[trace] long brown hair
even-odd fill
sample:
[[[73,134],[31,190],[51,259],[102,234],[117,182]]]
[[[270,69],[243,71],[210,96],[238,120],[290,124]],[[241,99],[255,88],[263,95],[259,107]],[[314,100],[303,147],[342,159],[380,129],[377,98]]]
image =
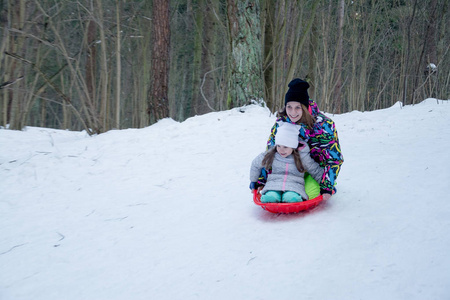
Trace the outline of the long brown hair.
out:
[[[275,155],[277,151],[276,145],[270,149],[266,154],[262,161],[262,166],[267,170],[271,169]],[[293,154],[295,164],[299,172],[303,173],[305,170],[300,158],[299,154],[298,149],[293,149],[292,156]]]
[[[303,104],[301,104],[302,112],[302,116],[299,121],[296,122],[296,124],[305,124],[310,129],[312,129],[316,120],[315,119],[310,113],[307,107]],[[283,109],[277,113],[283,117],[287,117],[286,106]]]

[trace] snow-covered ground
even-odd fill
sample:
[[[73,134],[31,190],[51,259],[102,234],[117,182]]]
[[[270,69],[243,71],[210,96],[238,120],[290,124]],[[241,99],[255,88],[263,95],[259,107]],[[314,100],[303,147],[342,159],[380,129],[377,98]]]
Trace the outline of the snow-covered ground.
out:
[[[450,102],[428,99],[418,105],[402,107],[398,104],[388,109],[371,112],[354,112],[331,116],[336,123],[345,160],[338,181],[338,194],[311,211],[292,215],[271,214],[254,205],[248,186],[250,161],[263,150],[275,118],[266,109],[254,106],[197,116],[180,123],[167,119],[147,128],[113,131],[90,138],[86,133],[30,127],[23,131],[0,130],[0,300],[161,299],[277,299],[344,299],[440,300],[450,298],[450,125]]]

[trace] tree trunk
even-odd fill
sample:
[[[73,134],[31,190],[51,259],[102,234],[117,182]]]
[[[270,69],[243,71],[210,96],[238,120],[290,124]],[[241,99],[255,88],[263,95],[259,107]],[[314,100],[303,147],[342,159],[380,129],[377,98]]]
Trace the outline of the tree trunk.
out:
[[[109,113],[108,108],[109,100],[108,91],[109,79],[107,59],[107,44],[105,34],[105,24],[103,20],[103,15],[102,0],[97,0],[97,6],[98,12],[97,17],[99,18],[100,40],[101,51],[100,64],[100,85],[101,89],[100,102],[100,117],[102,121],[102,130],[103,132],[109,129]]]
[[[261,17],[263,32],[263,45],[264,49],[263,58],[264,81],[265,85],[264,97],[266,104],[271,111],[274,111],[275,107],[274,86],[274,50],[273,52],[274,42],[273,44],[275,25],[275,3],[272,1],[263,0],[262,3],[262,11],[263,15]]]
[[[9,121],[10,129],[21,130],[24,124],[21,124],[21,117],[23,104],[21,92],[23,84],[23,80],[17,81],[16,80],[25,75],[18,73],[22,70],[21,66],[16,59],[7,59],[5,77],[6,81],[14,81],[18,83],[11,85],[11,89],[5,90],[4,99],[7,108],[7,123]],[[26,4],[25,0],[18,1],[9,1],[8,9],[10,13],[11,28],[22,30],[25,24],[25,12]],[[19,35],[13,38],[10,34],[10,38],[8,42],[8,53],[15,54],[24,53],[23,48],[23,44],[25,39],[23,35]]]
[[[334,102],[335,112],[340,113],[341,111],[342,82],[342,72],[343,66],[342,68],[343,61],[342,63],[343,49],[343,36],[344,18],[345,0],[340,0],[338,10],[338,38],[336,52],[336,57],[335,76],[336,82],[334,92]]]
[[[254,101],[260,103],[264,94],[264,85],[262,67],[262,63],[260,13],[260,7],[259,0],[255,1],[227,0],[227,7],[230,34],[231,52],[229,88],[227,104],[229,108],[248,104]]]
[[[425,43],[424,47],[425,65],[421,64],[418,69],[418,75],[423,72],[425,76],[424,81],[424,97],[437,97],[437,67],[438,63],[437,56],[437,0],[431,0],[428,6],[428,15],[427,26],[425,34]]]
[[[121,24],[120,19],[121,5],[121,1],[116,1],[116,26],[117,30],[116,39],[116,87],[115,95],[116,97],[115,116],[115,128],[120,129],[121,104]]]
[[[152,38],[153,42],[152,61],[152,69],[151,76],[152,80],[148,96],[149,102],[149,106],[148,111],[150,123],[153,123],[164,118],[169,117],[168,94],[168,79],[170,60],[169,54],[170,40],[169,7],[169,1],[163,0],[155,0],[153,3],[153,12],[152,16],[153,22],[153,34]]]
[[[200,115],[208,112],[215,111],[214,107],[216,102],[215,81],[217,68],[215,59],[217,50],[216,48],[217,44],[217,33],[216,19],[213,13],[214,5],[213,3],[207,3],[204,8],[203,29],[202,39],[203,41],[202,53],[201,57],[200,80],[198,103],[197,111]]]
[[[192,95],[192,104],[195,114],[201,114],[201,108],[202,104],[201,101],[200,84],[202,75],[201,73],[201,69],[203,54],[203,41],[204,21],[204,17],[205,13],[202,9],[206,6],[203,0],[198,0],[198,6],[193,15],[195,27],[194,34],[194,42],[192,52],[193,52],[192,75],[192,89],[191,87]]]
[[[318,100],[315,93],[316,89],[316,68],[317,63],[316,58],[317,60],[317,54],[319,46],[319,40],[318,21],[316,17],[316,10],[314,10],[311,15],[313,22],[311,27],[311,31],[309,32],[310,40],[308,51],[308,58],[309,56],[308,65],[308,72],[304,79],[311,85],[308,92],[311,99]]]
[[[403,105],[407,105],[409,103],[406,103],[408,88],[408,75],[410,71],[410,62],[411,40],[411,28],[415,18],[416,9],[417,5],[417,0],[414,1],[414,2],[412,14],[410,18],[409,19],[409,23],[407,26],[407,42],[406,57],[404,61],[404,65],[403,92]],[[411,104],[413,100],[411,98]],[[412,97],[414,98],[414,94]]]
[[[87,31],[86,59],[85,76],[86,83],[88,94],[90,99],[87,101],[93,101],[95,98],[95,89],[96,59],[96,55],[97,56],[96,52],[97,30],[97,23],[93,20],[88,20]]]

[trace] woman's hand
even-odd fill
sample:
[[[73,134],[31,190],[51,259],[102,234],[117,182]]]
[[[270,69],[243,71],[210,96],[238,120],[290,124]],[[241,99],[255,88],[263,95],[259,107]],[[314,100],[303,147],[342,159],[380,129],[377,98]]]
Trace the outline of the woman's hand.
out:
[[[252,194],[254,190],[257,190],[258,193],[260,193],[264,186],[260,186],[256,187],[256,182],[251,182],[249,186],[249,187],[251,191]]]
[[[322,194],[323,200],[328,200],[331,196],[331,194]]]
[[[249,186],[250,189],[253,194],[253,190],[257,189],[256,188],[256,182],[251,182]]]

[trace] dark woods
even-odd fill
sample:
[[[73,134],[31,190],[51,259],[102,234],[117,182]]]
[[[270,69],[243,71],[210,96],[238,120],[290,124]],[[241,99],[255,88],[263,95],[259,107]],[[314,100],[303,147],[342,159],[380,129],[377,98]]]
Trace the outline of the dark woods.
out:
[[[0,126],[18,129],[28,126],[52,127],[100,133],[115,128],[145,127],[166,116],[181,121],[191,116],[237,107],[250,103],[265,103],[273,112],[282,108],[287,84],[293,77],[302,77],[311,84],[310,95],[323,111],[341,113],[353,110],[370,110],[388,107],[399,101],[410,105],[429,97],[448,99],[450,92],[450,5],[448,0],[417,1],[381,0],[242,1],[238,0],[138,1],[83,0],[72,1],[0,0]]]

